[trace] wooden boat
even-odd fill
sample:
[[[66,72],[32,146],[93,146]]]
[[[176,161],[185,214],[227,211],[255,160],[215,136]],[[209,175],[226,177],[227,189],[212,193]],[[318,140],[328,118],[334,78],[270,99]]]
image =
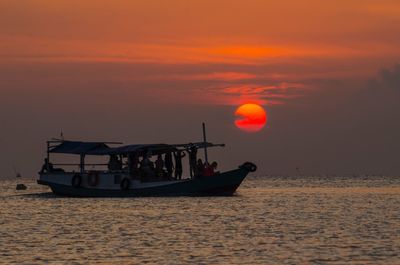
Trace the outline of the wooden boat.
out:
[[[175,155],[179,152],[191,153],[201,148],[205,149],[205,164],[208,168],[207,148],[220,146],[224,144],[213,144],[205,141],[196,143],[180,144],[145,144],[110,146],[121,143],[89,142],[62,140],[47,141],[47,157],[37,180],[38,184],[47,185],[56,195],[80,197],[130,197],[153,196],[228,196],[234,194],[249,172],[253,172],[257,169],[253,163],[247,162],[235,169],[224,172],[212,172],[208,174],[194,170],[192,176],[183,179],[175,178],[173,172],[164,167],[155,172],[138,162],[140,158],[149,162],[149,154],[158,156]],[[70,154],[79,155],[80,163],[64,164],[51,164],[50,159],[50,154]],[[104,157],[109,157],[109,163],[85,163],[87,156]],[[78,170],[66,170],[62,168],[55,168],[55,166],[76,166]],[[117,165],[110,163],[115,160],[119,161]],[[94,167],[107,167],[104,169],[99,169]],[[190,162],[192,170],[194,165]],[[94,168],[86,170],[90,166]]]

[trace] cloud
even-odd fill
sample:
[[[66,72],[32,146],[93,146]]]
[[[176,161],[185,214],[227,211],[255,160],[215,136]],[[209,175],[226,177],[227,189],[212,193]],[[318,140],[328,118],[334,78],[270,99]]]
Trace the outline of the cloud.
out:
[[[374,82],[375,87],[380,87],[384,89],[392,89],[398,92],[400,92],[400,64],[396,64],[390,69],[383,69],[380,71],[380,75],[378,79]]]
[[[324,173],[337,172],[343,174],[398,174],[400,167],[398,161],[400,146],[400,122],[400,103],[399,105],[400,91],[399,87],[400,71],[399,65],[381,70],[373,81],[353,82],[345,81],[320,84],[320,89],[316,90],[304,97],[296,99],[289,104],[275,107],[270,116],[271,139],[269,143],[270,152],[284,156],[287,164],[291,164],[294,169],[296,163],[309,173],[315,172]],[[273,143],[279,140],[279,144]]]
[[[236,98],[237,99],[230,103],[235,104],[249,102],[255,102],[260,104],[271,105],[282,104],[285,100],[296,98],[305,95],[305,90],[307,89],[307,85],[300,83],[280,82],[275,84],[271,82],[271,85],[264,85],[248,83],[244,83],[225,85],[220,85],[209,88],[209,91],[216,94],[222,98],[227,96],[232,99]]]
[[[188,73],[178,74],[167,74],[152,76],[147,78],[162,80],[171,80],[194,81],[227,81],[225,82],[253,79],[257,77],[257,75],[249,73],[239,72],[214,72],[210,73],[196,73],[192,74]]]
[[[306,61],[312,59],[350,59],[354,60],[367,57],[378,60],[382,57],[396,56],[400,54],[397,44],[385,43],[358,43],[354,45],[328,45],[324,43],[290,44],[285,43],[260,45],[242,44],[238,41],[233,43],[228,41],[221,43],[217,39],[190,40],[180,43],[161,42],[146,40],[139,42],[126,42],[110,40],[106,41],[83,40],[77,39],[56,39],[48,37],[36,37],[16,35],[0,35],[0,58],[7,61],[44,62],[117,62],[140,63],[175,64],[202,64],[207,63],[255,65],[261,65],[272,62],[286,63],[290,61]],[[216,78],[228,78],[225,76],[216,76]]]

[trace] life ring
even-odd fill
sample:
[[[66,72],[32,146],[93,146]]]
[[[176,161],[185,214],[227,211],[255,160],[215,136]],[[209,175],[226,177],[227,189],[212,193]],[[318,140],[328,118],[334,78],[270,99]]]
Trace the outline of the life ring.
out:
[[[123,178],[120,184],[121,190],[128,190],[130,186],[130,180],[128,178],[124,178],[124,180]]]
[[[257,166],[253,163],[249,162],[246,162],[244,163],[239,167],[242,168],[250,172],[255,172],[257,170]]]
[[[80,187],[82,182],[82,178],[81,175],[77,174],[76,174],[72,177],[71,184],[72,186],[76,188]]]
[[[97,172],[89,172],[88,175],[88,185],[93,187],[98,185],[99,181],[99,176]]]

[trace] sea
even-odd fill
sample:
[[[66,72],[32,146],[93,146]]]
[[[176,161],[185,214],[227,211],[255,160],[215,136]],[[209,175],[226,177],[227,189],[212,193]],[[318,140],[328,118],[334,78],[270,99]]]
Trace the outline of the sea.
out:
[[[33,179],[0,180],[0,264],[7,264],[301,264],[400,264],[400,177],[390,176],[303,176],[299,177],[281,176],[250,176],[241,185],[234,196],[226,197],[84,198],[55,197],[47,187],[38,185]],[[17,183],[24,183],[29,189],[20,192],[15,189]]]

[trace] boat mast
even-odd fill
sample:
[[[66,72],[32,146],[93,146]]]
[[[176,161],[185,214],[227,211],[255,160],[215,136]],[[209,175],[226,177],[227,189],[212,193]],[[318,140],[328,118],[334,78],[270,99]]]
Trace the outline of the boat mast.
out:
[[[85,154],[81,154],[80,157],[80,173],[83,174],[85,170]]]
[[[47,141],[47,159],[49,162],[50,155],[49,151],[50,147],[50,141]]]
[[[206,133],[205,123],[204,122],[202,123],[203,135],[204,148],[205,158],[205,162],[208,166],[208,159],[207,148]]]

